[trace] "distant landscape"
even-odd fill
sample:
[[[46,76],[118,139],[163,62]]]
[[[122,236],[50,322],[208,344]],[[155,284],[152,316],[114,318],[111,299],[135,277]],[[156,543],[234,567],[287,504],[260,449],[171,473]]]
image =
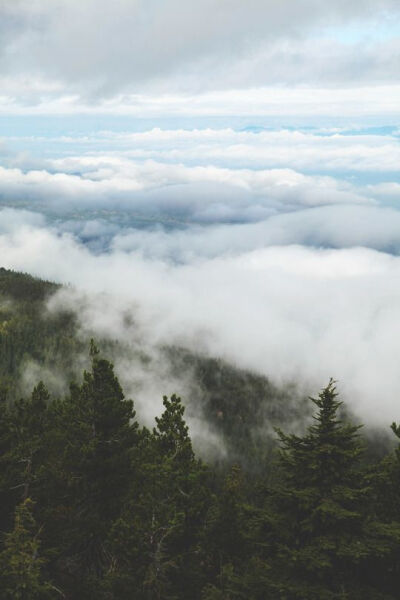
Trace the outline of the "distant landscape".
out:
[[[23,600],[398,600],[400,561],[400,334],[400,5],[398,0],[186,0],[1,0],[0,13],[0,600]]]

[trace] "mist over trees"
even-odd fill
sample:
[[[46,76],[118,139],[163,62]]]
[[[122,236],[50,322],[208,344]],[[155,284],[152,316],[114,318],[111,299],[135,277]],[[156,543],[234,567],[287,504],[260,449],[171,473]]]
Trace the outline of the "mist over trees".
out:
[[[39,308],[53,287],[23,275],[2,271],[0,275],[1,292],[13,300],[13,309],[3,303],[1,335],[0,478],[0,597],[7,599],[45,599],[49,598],[122,600],[127,599],[215,600],[394,599],[398,597],[400,534],[400,425],[392,424],[393,450],[378,439],[370,441],[359,424],[352,423],[331,379],[316,398],[306,401],[314,417],[292,433],[293,416],[304,415],[304,401],[296,408],[266,381],[210,360],[200,360],[171,347],[177,370],[191,366],[207,392],[203,409],[227,441],[227,457],[204,460],[194,448],[183,402],[177,395],[164,396],[162,410],[152,427],[144,426],[136,414],[133,400],[126,398],[110,361],[91,342],[87,368],[79,379],[72,376],[68,393],[53,394],[39,381],[29,395],[15,393],[24,347],[43,362],[62,360],[67,372],[73,361],[66,358],[83,350],[74,334],[72,315],[61,314],[49,320]],[[252,437],[251,433],[261,415],[273,425]],[[262,410],[257,400],[270,406]]]
[[[395,331],[400,319],[400,0],[32,0],[0,0],[0,600],[400,600],[400,417],[398,407],[400,338]]]

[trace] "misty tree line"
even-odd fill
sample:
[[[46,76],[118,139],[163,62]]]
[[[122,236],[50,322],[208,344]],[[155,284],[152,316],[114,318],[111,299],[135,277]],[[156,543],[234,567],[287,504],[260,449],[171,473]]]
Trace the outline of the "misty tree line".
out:
[[[277,430],[279,449],[267,468],[256,476],[234,464],[224,471],[214,465],[207,465],[195,456],[184,416],[184,408],[179,397],[164,398],[164,410],[151,431],[137,422],[132,401],[125,399],[110,362],[101,357],[92,343],[90,369],[84,372],[82,384],[72,384],[68,396],[52,400],[42,382],[36,386],[30,397],[10,403],[3,397],[0,415],[0,531],[0,598],[5,599],[137,600],[336,599],[390,599],[399,598],[400,552],[400,447],[377,462],[366,461],[360,428],[339,420],[340,404],[332,380],[314,402],[314,419],[303,437]],[[392,424],[393,433],[400,439],[400,426]]]

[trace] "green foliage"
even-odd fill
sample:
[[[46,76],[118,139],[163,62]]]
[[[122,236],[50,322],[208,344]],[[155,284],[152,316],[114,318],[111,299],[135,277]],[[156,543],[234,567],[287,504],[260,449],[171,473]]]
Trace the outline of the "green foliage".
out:
[[[110,568],[111,558],[107,548],[107,539],[112,524],[119,516],[128,491],[132,474],[131,453],[138,439],[138,425],[134,418],[133,402],[125,399],[111,363],[101,358],[92,343],[91,350],[91,371],[84,371],[82,385],[72,385],[70,394],[59,407],[58,424],[62,430],[61,437],[63,450],[59,466],[61,477],[58,484],[62,491],[62,496],[68,507],[67,515],[61,513],[64,525],[60,527],[64,556],[59,558],[59,564],[78,588],[84,581],[87,597],[92,597],[98,578]]]
[[[179,397],[173,395],[170,399],[163,397],[164,413],[157,420],[152,433],[144,430],[138,450],[140,466],[136,475],[138,483],[131,491],[131,497],[121,517],[112,530],[112,549],[115,568],[108,578],[116,598],[130,598],[132,589],[136,589],[136,598],[165,598],[196,597],[198,590],[198,581],[201,576],[197,557],[199,536],[208,506],[209,496],[207,485],[208,474],[203,464],[195,458],[184,417],[184,408]]]
[[[390,532],[368,514],[368,500],[371,491],[360,471],[360,458],[363,448],[359,435],[359,427],[343,423],[336,415],[340,405],[332,379],[328,385],[313,402],[318,410],[305,436],[287,435],[278,430],[281,446],[279,462],[282,480],[271,495],[271,545],[274,549],[273,567],[276,577],[271,588],[276,597],[283,593],[289,598],[345,598],[384,597],[369,580],[368,569],[376,560],[389,553],[393,539]]]
[[[258,476],[267,466],[276,445],[272,426],[289,426],[290,422],[303,419],[306,411],[303,398],[299,397],[293,387],[279,389],[264,377],[235,368],[219,360],[206,358],[175,347],[162,348],[162,357],[172,374],[179,378],[181,373],[190,374],[195,394],[193,402],[207,420],[214,431],[221,437],[228,452],[228,462],[241,464],[246,470]],[[61,288],[55,284],[39,280],[27,275],[1,269],[0,274],[0,396],[14,401],[27,394],[23,376],[27,366],[34,365],[40,372],[38,379],[46,378],[46,385],[53,395],[63,394],[65,388],[57,383],[80,380],[82,357],[86,355],[86,345],[77,334],[78,330],[75,314],[67,310],[51,311],[47,309],[47,300]],[[101,347],[112,357],[122,356],[151,367],[151,357],[141,352],[132,352],[117,341],[101,340]],[[269,434],[265,434],[264,422],[270,423]],[[221,468],[226,469],[226,461],[222,461]],[[46,373],[55,375],[47,380]],[[191,403],[188,407],[189,415],[191,410]]]
[[[55,588],[48,583],[44,582],[41,573],[44,561],[40,556],[40,544],[39,537],[40,531],[37,527],[33,514],[33,502],[28,498],[16,507],[15,514],[15,525],[13,530],[4,537],[4,548],[0,555],[0,586],[1,598],[5,600],[41,600],[54,597]]]
[[[0,269],[0,410],[0,598],[22,600],[54,598],[93,600],[392,600],[398,598],[400,568],[400,425],[391,425],[399,446],[377,463],[374,447],[366,454],[360,428],[349,423],[332,380],[312,402],[315,412],[312,422],[303,435],[288,434],[277,428],[277,443],[270,433],[276,425],[303,422],[307,409],[293,390],[277,390],[267,379],[229,367],[221,361],[199,357],[176,348],[163,349],[173,371],[193,374],[195,401],[189,401],[188,413],[177,395],[163,398],[163,411],[150,430],[137,423],[133,402],[125,398],[113,367],[91,341],[87,368],[79,380],[73,367],[83,344],[76,339],[74,317],[67,313],[51,315],[45,310],[45,301],[58,286]],[[228,449],[228,459],[207,465],[196,456],[186,419],[195,403]],[[56,366],[73,381],[68,393],[52,394],[41,381],[28,396],[18,386],[20,369],[29,358],[47,367]]]
[[[46,302],[61,286],[36,279],[28,275],[0,269],[0,393],[10,400],[18,399],[22,391],[20,384],[21,372],[26,362],[33,361],[48,368],[61,370],[71,377],[73,373],[73,363],[76,354],[85,348],[75,335],[76,331],[75,316],[65,311],[54,314],[46,310]]]
[[[292,384],[278,389],[270,380],[257,374],[236,368],[219,359],[209,358],[191,353],[181,348],[164,348],[165,358],[171,366],[172,372],[178,377],[183,372],[190,375],[194,385],[196,404],[201,410],[208,422],[223,440],[228,453],[230,465],[239,463],[248,474],[258,477],[268,465],[276,448],[276,441],[272,431],[274,426],[290,426],[291,421],[297,423],[304,421],[309,412],[306,400],[298,393]]]

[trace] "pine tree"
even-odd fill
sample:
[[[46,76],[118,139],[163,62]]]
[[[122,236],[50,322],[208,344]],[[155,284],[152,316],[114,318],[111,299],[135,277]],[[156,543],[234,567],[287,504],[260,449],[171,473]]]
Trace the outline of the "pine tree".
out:
[[[46,439],[48,428],[48,408],[49,394],[41,381],[34,389],[29,399],[21,399],[8,406],[5,402],[2,408],[0,422],[0,494],[3,498],[2,507],[2,515],[3,529],[9,529],[16,504],[30,497],[37,501],[44,483],[42,475],[43,465],[48,456],[48,451]]]
[[[21,481],[20,486],[23,501],[29,496],[34,496],[37,489],[40,485],[39,480],[39,470],[46,459],[46,438],[48,422],[48,413],[47,409],[50,397],[48,392],[42,381],[33,390],[31,397],[27,400],[21,399],[15,403],[13,412],[15,416],[13,431],[15,435],[14,460],[22,466],[20,477]]]
[[[98,580],[110,566],[111,557],[107,548],[107,538],[113,522],[119,518],[131,484],[132,468],[132,453],[138,440],[138,425],[134,418],[133,401],[125,399],[111,363],[100,357],[97,348],[91,343],[91,371],[84,371],[83,384],[72,385],[70,395],[60,407],[60,424],[64,429],[64,454],[60,465],[64,479],[64,496],[69,506],[64,528],[66,532],[63,542],[65,556],[62,568],[80,582],[80,599],[96,597]]]
[[[13,488],[15,481],[13,464],[10,458],[10,453],[13,443],[12,439],[11,416],[7,401],[6,395],[1,394],[0,399],[0,504],[1,508],[0,515],[0,531],[8,530],[11,526],[13,518],[17,495]]]
[[[385,598],[378,588],[369,587],[365,573],[370,561],[388,551],[387,531],[369,518],[367,511],[370,488],[366,486],[359,464],[363,448],[359,435],[359,427],[343,423],[337,416],[340,405],[332,379],[317,399],[311,399],[317,408],[314,421],[304,437],[277,432],[281,443],[279,462],[282,480],[271,497],[271,540],[270,552],[272,571],[270,594],[271,598],[322,600],[344,599]]]
[[[113,527],[113,553],[116,569],[109,577],[109,583],[117,600],[132,598],[132,588],[135,592],[135,599],[158,600],[197,598],[201,589],[199,582],[201,575],[197,547],[200,530],[203,524],[208,505],[207,472],[202,463],[195,458],[187,426],[184,419],[184,408],[179,397],[174,395],[170,398],[163,397],[164,411],[161,417],[156,417],[156,426],[152,432],[144,431],[141,444],[141,468],[124,515]]]
[[[44,582],[41,573],[44,561],[39,554],[40,547],[39,536],[39,531],[33,516],[33,502],[28,498],[17,506],[15,513],[15,525],[13,531],[5,535],[4,548],[0,555],[0,591],[2,600],[42,600],[55,597],[56,589],[48,583]]]
[[[399,502],[400,494],[400,426],[394,422],[390,427],[399,441],[395,450],[384,457],[379,464],[369,468],[369,477],[373,490],[373,495],[370,510],[386,529],[387,533],[387,538],[391,543],[388,550],[376,563],[367,575],[375,581],[388,593],[388,597],[397,598],[400,582],[400,506]]]
[[[214,584],[208,583],[202,592],[202,599],[225,598],[233,600],[244,596],[242,586],[238,585],[241,576],[239,572],[244,566],[251,551],[246,534],[246,522],[243,474],[241,468],[237,465],[233,465],[224,482],[221,490],[214,496],[214,501],[209,510],[202,536],[202,551],[206,572],[207,581]]]

